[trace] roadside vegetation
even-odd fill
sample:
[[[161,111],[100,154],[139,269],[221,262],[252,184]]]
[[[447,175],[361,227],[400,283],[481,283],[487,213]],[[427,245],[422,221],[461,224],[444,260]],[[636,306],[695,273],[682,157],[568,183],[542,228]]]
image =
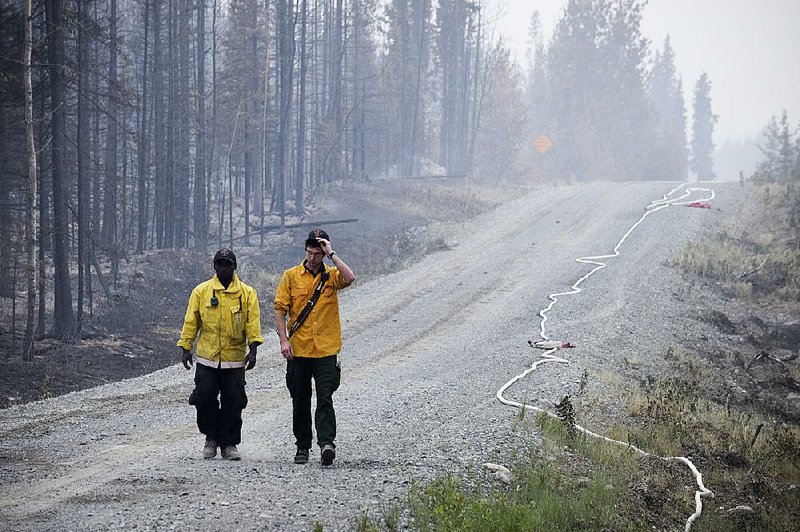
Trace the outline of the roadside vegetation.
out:
[[[721,298],[741,312],[732,318],[717,310],[705,309],[719,330],[747,344],[734,347],[724,339],[705,349],[670,346],[663,355],[673,369],[672,374],[648,378],[635,387],[617,373],[585,374],[577,398],[563,397],[551,416],[519,414],[517,430],[528,432],[530,445],[508,464],[512,477],[503,479],[478,465],[464,476],[443,475],[427,485],[413,488],[403,509],[364,514],[356,525],[357,530],[398,530],[398,514],[409,528],[420,530],[678,530],[695,510],[696,478],[684,463],[664,458],[684,456],[692,460],[715,495],[703,498],[703,513],[692,525],[693,530],[791,531],[800,524],[800,427],[797,422],[800,376],[798,311],[800,300],[800,145],[791,137],[785,113],[780,126],[774,118],[766,130],[765,159],[749,182],[741,182],[751,193],[738,222],[716,235],[687,246],[669,265],[687,274],[687,282],[721,294]],[[588,437],[574,427],[585,424],[592,430],[647,451],[654,456],[641,456],[623,443],[618,445]],[[744,399],[729,390],[719,394],[719,382],[725,379],[737,382]],[[605,405],[616,404],[614,422],[604,422]],[[601,385],[596,392],[586,383],[593,381]]]
[[[796,181],[784,183],[768,183],[751,187],[755,196],[754,203],[766,214],[760,218],[762,224],[756,227],[743,225],[731,227],[718,235],[689,245],[674,261],[674,265],[682,270],[699,278],[714,282],[729,295],[736,298],[761,303],[767,300],[800,302],[800,187]]]
[[[794,530],[800,519],[800,429],[703,399],[703,384],[708,368],[690,364],[678,367],[681,378],[651,379],[632,392],[627,381],[602,376],[604,387],[595,395],[582,388],[580,401],[564,396],[552,416],[519,414],[517,429],[530,435],[530,445],[519,453],[509,467],[512,476],[506,481],[478,466],[463,477],[443,475],[428,485],[413,487],[403,508],[385,508],[362,516],[356,525],[357,530],[398,530],[401,513],[411,529],[427,531],[498,530],[680,530],[694,510],[695,477],[683,463],[665,457],[688,456],[702,473],[704,483],[715,495],[703,498],[703,513],[693,526],[694,530],[728,531],[733,530]],[[588,437],[575,429],[602,403],[616,403],[624,417],[620,423],[601,428],[591,427],[612,438],[634,445],[654,455],[644,456],[626,447]],[[675,348],[663,356],[676,360]]]

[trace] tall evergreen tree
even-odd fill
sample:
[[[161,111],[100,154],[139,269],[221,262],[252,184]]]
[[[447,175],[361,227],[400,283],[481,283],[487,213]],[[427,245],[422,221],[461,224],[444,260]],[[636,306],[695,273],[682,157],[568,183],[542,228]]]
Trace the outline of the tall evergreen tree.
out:
[[[190,49],[190,34],[193,30],[191,24],[194,0],[180,0],[176,2],[174,17],[176,46],[173,56],[175,68],[174,98],[172,107],[175,111],[173,117],[173,134],[174,164],[172,196],[171,200],[173,219],[173,245],[179,249],[188,245],[191,180],[191,140],[193,116],[192,101],[195,97],[192,83],[194,62]]]
[[[714,179],[715,175],[713,167],[713,153],[715,146],[713,142],[713,129],[719,117],[712,112],[711,99],[711,83],[704,71],[695,84],[693,106],[693,128],[691,168],[700,181],[704,181]]]
[[[759,163],[753,176],[755,180],[763,182],[786,182],[790,180],[799,156],[793,134],[790,128],[790,124],[787,112],[784,109],[779,122],[775,116],[771,117],[763,132],[763,140],[758,147],[764,157]]]
[[[385,144],[377,130],[377,121],[383,113],[379,97],[379,89],[381,74],[379,66],[379,54],[374,40],[379,0],[357,0],[353,2],[352,29],[352,51],[348,54],[349,62],[348,70],[352,72],[352,114],[349,121],[352,130],[351,139],[351,172],[354,176],[365,177],[370,166],[373,173],[381,161],[380,150]],[[411,144],[420,153],[424,152],[424,143],[426,122],[424,109],[430,103],[429,90],[427,82],[428,62],[424,65],[418,64],[418,68],[422,70],[422,75],[418,80],[421,86],[420,106],[418,120],[419,133],[416,141]],[[421,44],[423,57],[429,55],[429,37],[426,33]],[[418,4],[430,7],[430,0],[416,0]],[[419,158],[412,153],[412,158],[418,162]]]
[[[645,3],[641,0],[613,0],[608,6],[599,5],[600,10],[607,13],[607,25],[598,44],[605,67],[604,84],[598,94],[601,107],[596,114],[601,133],[610,145],[609,170],[611,180],[638,180],[644,177],[646,159],[643,155],[649,153],[654,123],[645,88],[645,69],[649,42],[642,34],[640,29],[642,13]]]
[[[568,179],[583,174],[582,169],[591,165],[590,156],[581,148],[585,145],[578,136],[582,131],[585,136],[593,132],[589,104],[593,97],[588,87],[599,87],[600,72],[596,42],[598,30],[592,3],[570,0],[565,7],[562,17],[557,22],[547,55],[546,75],[548,86],[547,93],[553,96],[548,101],[544,118],[545,128],[554,142],[550,152],[550,166],[548,170],[555,176]]]
[[[526,89],[529,112],[532,139],[545,132],[546,126],[545,122],[547,102],[547,90],[545,74],[546,62],[546,55],[542,32],[539,12],[535,11],[532,17],[529,30],[530,43],[532,48],[529,52],[529,63]]]
[[[800,182],[800,127],[799,125],[797,131],[798,133],[795,139],[795,148],[794,150],[795,154],[795,158],[793,167],[792,172],[792,179],[796,182]]]
[[[781,116],[779,136],[779,146],[776,164],[776,171],[777,177],[780,181],[785,182],[789,181],[791,177],[794,164],[796,159],[795,145],[787,112],[784,108]]]
[[[655,136],[652,141],[651,155],[647,178],[659,180],[681,180],[686,178],[688,171],[688,155],[686,135],[686,114],[681,81],[674,64],[674,53],[668,36],[661,51],[657,51],[650,76],[649,95],[656,114]]]

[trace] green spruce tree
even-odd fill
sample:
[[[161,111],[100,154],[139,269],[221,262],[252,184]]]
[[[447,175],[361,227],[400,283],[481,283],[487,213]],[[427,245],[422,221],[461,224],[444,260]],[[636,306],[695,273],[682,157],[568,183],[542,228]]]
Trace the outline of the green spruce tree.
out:
[[[696,83],[694,91],[693,114],[693,128],[691,168],[701,182],[714,179],[715,175],[713,167],[713,152],[715,147],[713,141],[713,131],[718,118],[712,111],[710,92],[712,86],[707,74],[704,71]]]
[[[686,134],[686,112],[682,88],[682,81],[678,75],[674,63],[674,53],[668,36],[665,40],[663,50],[657,51],[650,76],[649,95],[656,114],[656,121],[650,163],[646,177],[656,180],[684,180],[688,172],[688,156]]]
[[[787,182],[792,178],[793,172],[798,164],[798,146],[793,134],[790,129],[790,124],[787,112],[784,109],[779,123],[776,117],[772,116],[762,132],[763,140],[758,147],[764,157],[759,163],[753,176],[754,180],[765,183],[778,182]]]

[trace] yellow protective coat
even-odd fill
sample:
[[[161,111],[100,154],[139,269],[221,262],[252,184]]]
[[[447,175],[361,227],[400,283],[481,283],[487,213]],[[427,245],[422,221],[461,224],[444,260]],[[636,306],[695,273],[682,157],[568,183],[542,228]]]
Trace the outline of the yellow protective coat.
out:
[[[317,302],[305,321],[289,340],[296,358],[320,358],[338,354],[342,349],[341,328],[338,304],[338,291],[349,286],[342,278],[337,267],[326,268],[329,278],[324,287]],[[273,309],[289,317],[288,327],[290,327],[311,297],[320,278],[309,273],[303,263],[285,271],[277,287]]]
[[[227,289],[220,282],[216,275],[211,279],[200,284],[192,290],[180,339],[176,345],[190,351],[197,337],[196,353],[197,362],[207,366],[222,368],[233,368],[244,367],[248,344],[262,343],[259,303],[256,290],[240,281],[236,273]],[[212,299],[215,295],[218,305],[212,305]]]

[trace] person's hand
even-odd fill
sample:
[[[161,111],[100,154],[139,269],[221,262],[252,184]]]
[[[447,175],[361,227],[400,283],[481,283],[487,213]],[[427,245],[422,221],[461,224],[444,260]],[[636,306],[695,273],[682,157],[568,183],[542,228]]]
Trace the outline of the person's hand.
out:
[[[181,360],[186,370],[190,370],[193,363],[192,356],[190,351],[183,348],[181,348],[182,352],[181,356]]]
[[[246,370],[250,370],[254,368],[256,364],[257,346],[259,344],[250,344],[249,351],[245,359],[246,363]]]
[[[281,340],[280,342],[281,352],[284,358],[288,361],[293,360],[293,350],[291,345],[288,340]]]
[[[317,241],[319,242],[321,248],[325,255],[326,256],[328,256],[332,251],[332,246],[329,240],[317,237]]]

